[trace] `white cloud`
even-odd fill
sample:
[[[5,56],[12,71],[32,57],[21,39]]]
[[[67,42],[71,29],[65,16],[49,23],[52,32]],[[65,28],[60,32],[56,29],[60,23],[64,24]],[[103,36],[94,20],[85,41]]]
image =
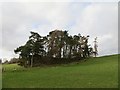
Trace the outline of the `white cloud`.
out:
[[[79,32],[80,33],[82,33],[82,35],[87,35],[88,33],[91,37],[89,38],[91,38],[90,42],[92,42],[93,38],[97,36],[98,38],[99,50],[98,50],[100,55],[104,55],[108,53],[108,54],[115,53],[117,53],[118,45],[117,47],[118,43],[118,16],[117,3],[94,3],[90,5],[83,10],[81,17],[79,17],[76,21],[76,25],[73,27],[72,28],[70,32],[75,34]],[[106,51],[107,53],[102,53]]]
[[[75,34],[82,33],[80,34],[85,35],[89,34],[91,37],[90,42],[93,42],[94,37],[98,36],[98,42],[100,46],[99,45],[99,49],[101,55],[104,50],[113,50],[110,52],[103,53],[105,55],[106,53],[111,54],[111,52],[116,52],[116,50],[117,46],[110,42],[108,42],[106,46],[105,43],[109,40],[117,44],[117,24],[118,26],[117,19],[117,3],[71,3],[67,2],[67,3],[62,2],[58,3],[47,2],[35,3],[36,2],[30,3],[26,2],[22,3],[13,2],[11,3],[3,3],[2,8],[2,16],[3,22],[2,20],[3,40],[3,53],[4,51],[3,57],[11,57],[15,56],[13,50],[20,45],[24,44],[27,40],[31,30],[36,31],[40,33],[40,35],[46,35],[52,30],[56,29],[69,30],[70,35],[71,34]],[[104,49],[100,49],[103,48],[104,46]]]
[[[0,2],[0,59],[2,56],[2,48],[1,50],[2,46],[2,17],[1,10],[2,4]]]
[[[120,0],[1,0],[1,2],[118,2]]]

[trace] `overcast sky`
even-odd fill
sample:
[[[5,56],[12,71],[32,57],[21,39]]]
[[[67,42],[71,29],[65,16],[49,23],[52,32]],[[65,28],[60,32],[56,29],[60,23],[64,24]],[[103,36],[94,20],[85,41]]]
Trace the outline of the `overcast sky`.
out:
[[[57,29],[62,30],[68,30],[68,31],[70,35],[74,35],[80,33],[83,35],[90,35],[89,41],[93,46],[93,41],[95,37],[98,37],[98,50],[99,56],[103,55],[107,55],[114,54],[118,53],[118,3],[114,2],[58,2],[8,2],[3,2],[1,7],[2,7],[2,17],[0,17],[0,21],[2,18],[2,22],[0,22],[2,25],[2,40],[0,37],[0,42],[2,42],[2,46],[0,49],[0,58],[5,58],[9,59],[12,57],[17,57],[19,56],[14,54],[14,49],[20,46],[20,45],[24,45],[27,40],[28,40],[28,36],[30,35],[30,31],[34,31],[39,33],[39,34],[43,36],[47,35],[50,31]]]

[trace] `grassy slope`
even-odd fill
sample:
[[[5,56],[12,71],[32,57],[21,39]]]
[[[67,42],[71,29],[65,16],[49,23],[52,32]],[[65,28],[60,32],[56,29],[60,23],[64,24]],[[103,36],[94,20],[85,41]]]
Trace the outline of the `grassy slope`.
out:
[[[3,65],[5,66],[2,66],[6,68],[6,72],[3,73],[3,88],[7,87],[11,88],[15,87],[20,88],[27,88],[25,87],[32,88],[113,88],[117,87],[118,83],[118,56],[116,55],[112,55],[114,56],[101,57],[97,58],[93,58],[89,59],[85,62],[77,63],[78,64],[73,63],[68,65],[64,65],[53,67],[44,67],[40,68],[40,67],[25,69],[16,65]],[[17,69],[17,70],[13,72],[12,69],[12,68],[16,67]]]

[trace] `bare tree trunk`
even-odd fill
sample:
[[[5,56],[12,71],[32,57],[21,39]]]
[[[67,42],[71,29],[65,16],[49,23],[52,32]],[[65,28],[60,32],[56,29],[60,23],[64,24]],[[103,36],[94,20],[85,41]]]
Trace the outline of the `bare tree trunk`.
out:
[[[59,54],[59,58],[61,58],[61,48],[60,46]]]
[[[33,55],[32,53],[31,63],[31,67],[33,67]]]

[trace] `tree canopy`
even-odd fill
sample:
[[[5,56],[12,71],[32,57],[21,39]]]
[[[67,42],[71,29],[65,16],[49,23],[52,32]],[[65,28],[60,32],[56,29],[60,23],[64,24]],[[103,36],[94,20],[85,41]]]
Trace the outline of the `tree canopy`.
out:
[[[89,35],[87,36],[82,36],[81,34],[75,35],[69,35],[68,31],[56,30],[50,32],[49,33],[47,36],[41,36],[36,32],[29,32],[32,34],[29,36],[29,40],[26,43],[26,44],[15,49],[14,52],[17,54],[19,54],[19,58],[24,61],[24,63],[25,65],[28,61],[30,65],[33,66],[34,59],[38,57],[39,57],[39,59],[44,57],[51,58],[55,58],[60,59],[64,58],[69,59],[78,59],[80,60],[84,58],[88,58],[88,57],[92,56],[93,48],[88,45],[88,40],[90,36]]]

